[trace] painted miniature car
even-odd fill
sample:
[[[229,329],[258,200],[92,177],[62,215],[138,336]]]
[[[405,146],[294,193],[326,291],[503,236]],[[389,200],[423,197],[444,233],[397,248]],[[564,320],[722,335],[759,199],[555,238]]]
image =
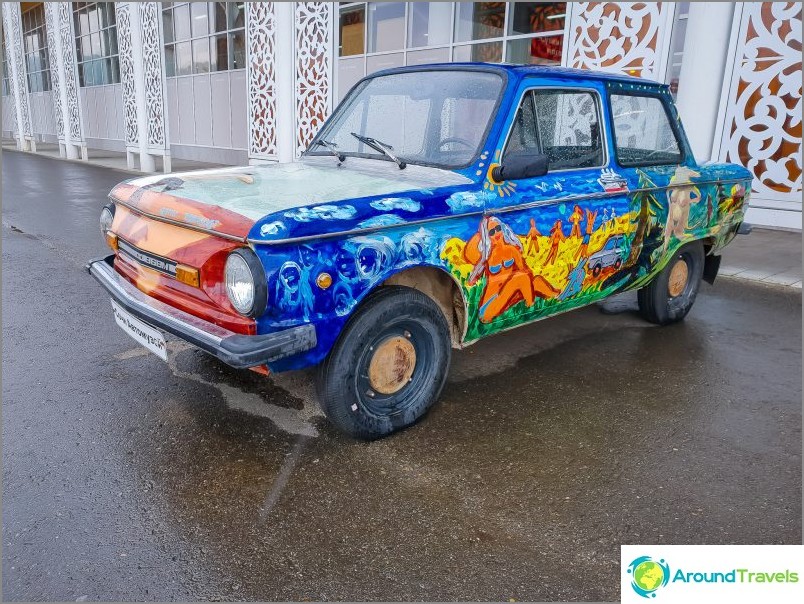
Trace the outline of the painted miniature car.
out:
[[[485,336],[587,305],[624,290],[637,290],[640,310],[647,320],[664,325],[683,319],[693,305],[701,280],[714,281],[722,247],[748,228],[743,223],[752,175],[742,166],[695,162],[667,86],[630,77],[548,67],[477,64],[448,64],[393,69],[374,74],[356,83],[297,162],[137,178],[115,186],[101,216],[101,230],[115,253],[86,267],[111,296],[116,322],[136,340],[166,359],[165,332],[186,341],[236,367],[272,373],[318,365],[318,390],[323,411],[338,428],[359,439],[375,439],[416,422],[437,401],[449,370],[451,349],[465,347]],[[593,261],[611,240],[622,249],[621,260],[595,271]]]
[[[592,272],[593,276],[598,276],[604,268],[612,267],[619,269],[628,250],[625,237],[621,235],[617,235],[610,238],[606,241],[601,250],[590,255],[588,265]]]

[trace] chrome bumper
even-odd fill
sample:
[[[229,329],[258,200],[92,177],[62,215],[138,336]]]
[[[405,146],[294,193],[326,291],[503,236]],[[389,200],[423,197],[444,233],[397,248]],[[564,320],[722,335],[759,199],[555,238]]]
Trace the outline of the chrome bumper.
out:
[[[146,295],[117,273],[113,268],[114,254],[104,258],[91,261],[84,267],[101,285],[119,305],[138,318],[152,326],[169,333],[211,354],[232,367],[243,368],[258,366],[306,351],[316,346],[316,333],[313,325],[304,325],[264,335],[246,335],[238,334],[192,315]]]

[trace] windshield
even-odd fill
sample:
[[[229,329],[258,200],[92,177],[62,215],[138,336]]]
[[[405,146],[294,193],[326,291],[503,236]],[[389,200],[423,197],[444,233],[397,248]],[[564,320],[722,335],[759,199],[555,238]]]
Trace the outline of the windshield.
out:
[[[370,78],[359,84],[336,110],[331,120],[316,137],[308,152],[311,156],[332,153],[318,140],[333,144],[342,155],[392,159],[365,143],[365,136],[391,149],[393,155],[407,163],[456,168],[467,166],[477,155],[503,87],[503,79],[498,73],[464,70],[429,70],[397,73]]]

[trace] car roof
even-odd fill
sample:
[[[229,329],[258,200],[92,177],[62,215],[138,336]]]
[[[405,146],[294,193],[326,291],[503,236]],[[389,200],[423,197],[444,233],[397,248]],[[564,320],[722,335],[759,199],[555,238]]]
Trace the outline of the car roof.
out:
[[[474,62],[456,62],[452,63],[437,63],[391,68],[374,73],[369,76],[415,71],[425,71],[433,69],[444,70],[460,70],[475,69],[490,70],[509,73],[519,78],[527,76],[557,77],[563,77],[571,79],[590,79],[620,81],[636,84],[649,85],[660,87],[668,85],[651,80],[622,74],[556,66]]]

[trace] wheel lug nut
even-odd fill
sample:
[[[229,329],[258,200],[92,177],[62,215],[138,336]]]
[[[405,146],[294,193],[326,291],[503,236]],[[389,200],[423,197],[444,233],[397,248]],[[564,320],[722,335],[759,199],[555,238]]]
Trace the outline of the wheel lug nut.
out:
[[[405,330],[404,332],[404,336],[408,339],[409,339],[413,336],[412,335],[409,331]]]
[[[366,393],[370,398],[374,398],[375,397],[375,393],[373,390],[369,389]]]

